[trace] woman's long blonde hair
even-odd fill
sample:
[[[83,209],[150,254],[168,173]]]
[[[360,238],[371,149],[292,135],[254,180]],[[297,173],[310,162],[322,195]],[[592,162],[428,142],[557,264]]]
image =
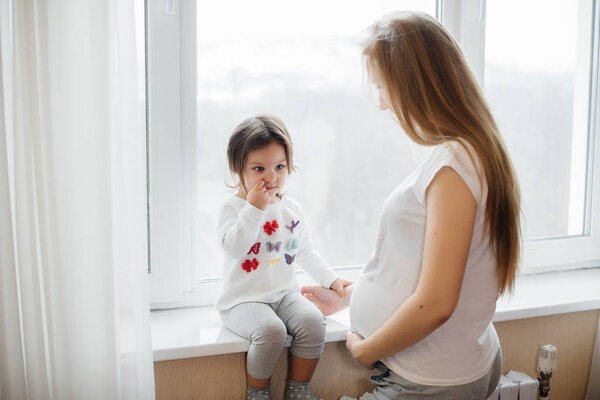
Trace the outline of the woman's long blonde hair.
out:
[[[370,35],[363,49],[367,72],[371,78],[378,81],[401,126],[411,139],[420,145],[432,146],[452,139],[464,146],[463,140],[472,148],[483,171],[488,190],[485,220],[496,265],[499,282],[498,295],[512,292],[518,267],[521,244],[520,215],[520,190],[513,166],[504,143],[479,86],[459,47],[451,36],[438,21],[424,13],[406,12],[386,17],[374,23],[370,29]]]

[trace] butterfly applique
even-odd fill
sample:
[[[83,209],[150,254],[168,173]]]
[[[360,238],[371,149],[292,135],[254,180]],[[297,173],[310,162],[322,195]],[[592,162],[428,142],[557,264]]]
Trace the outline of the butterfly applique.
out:
[[[295,260],[295,254],[293,255],[285,254],[286,263],[289,265],[291,265]]]
[[[261,244],[262,243],[258,242],[254,244],[247,253],[248,254],[252,253],[257,254],[258,254],[260,250],[260,246]]]
[[[293,230],[297,227],[300,222],[299,220],[297,221],[292,220],[291,225],[291,226],[286,225],[286,228],[290,230],[291,233],[293,233]]]
[[[276,231],[277,228],[279,228],[279,226],[276,220],[274,220],[271,222],[267,221],[263,228],[264,228],[264,231],[269,235]]]
[[[287,246],[286,247],[289,252],[298,248],[298,239],[296,238],[292,238],[287,242]]]
[[[270,264],[274,264],[279,262],[282,260],[278,258],[279,259],[272,259],[270,260]]]
[[[257,258],[253,258],[251,262],[249,259],[246,259],[244,263],[242,264],[242,268],[248,273],[252,271],[252,270],[256,270],[259,263],[256,259]]]
[[[266,244],[267,250],[270,254],[272,251],[279,252],[280,250],[281,244],[281,240],[276,243],[272,243],[267,241]]]

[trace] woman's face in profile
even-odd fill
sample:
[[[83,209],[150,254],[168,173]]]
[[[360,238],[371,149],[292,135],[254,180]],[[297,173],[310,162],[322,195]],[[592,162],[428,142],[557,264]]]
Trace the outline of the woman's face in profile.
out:
[[[380,86],[378,86],[379,98],[379,107],[382,111],[389,110],[390,106],[387,94],[385,93],[385,89]]]
[[[385,89],[382,85],[381,81],[378,77],[374,77],[370,79],[374,89],[378,94],[379,104],[379,108],[383,111],[390,110],[390,105],[389,98]]]

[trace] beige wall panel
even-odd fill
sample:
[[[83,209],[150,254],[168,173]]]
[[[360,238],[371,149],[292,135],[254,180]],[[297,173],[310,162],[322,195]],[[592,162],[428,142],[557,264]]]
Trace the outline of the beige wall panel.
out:
[[[503,351],[503,374],[512,369],[523,372],[533,377],[538,377],[537,366],[540,347],[544,344],[554,344],[558,350],[557,368],[551,380],[549,400],[582,400],[585,396],[598,325],[599,310],[590,311],[503,322],[495,324],[500,340]]]
[[[203,399],[242,399],[246,383],[244,358],[242,353],[225,355],[155,362],[155,375],[156,399],[172,400]]]
[[[167,361],[155,362],[155,373],[156,395],[157,400],[177,400],[208,399],[221,400],[244,399],[246,385],[245,370],[245,353],[234,354]],[[314,394],[324,399],[337,399],[344,394],[356,397],[365,392],[372,390],[373,387],[368,378],[372,373],[361,366],[352,359],[346,349],[344,342],[326,343],[323,356],[311,382],[311,388]],[[287,351],[284,351],[278,362],[272,381],[272,393],[275,400],[283,398],[283,393],[287,368]]]
[[[551,382],[550,400],[582,400],[585,395],[598,324],[599,310],[495,323],[502,345],[504,358],[503,373],[511,369],[524,372],[535,378],[539,346],[550,343],[558,347],[558,365]],[[245,353],[167,361],[155,362],[156,400],[172,400],[202,399],[221,400],[244,399],[246,383],[245,376]],[[368,378],[372,374],[352,360],[343,342],[327,343],[324,353],[311,383],[311,389],[318,397],[326,400],[337,399],[344,394],[356,397],[373,388]],[[275,400],[282,399],[287,367],[287,350],[279,360],[272,382],[272,393]]]

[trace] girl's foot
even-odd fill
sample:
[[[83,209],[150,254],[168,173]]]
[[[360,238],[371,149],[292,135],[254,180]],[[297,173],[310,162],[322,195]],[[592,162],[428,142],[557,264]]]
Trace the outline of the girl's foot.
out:
[[[296,382],[289,379],[286,380],[285,395],[285,400],[318,400],[310,391],[309,386],[309,382]]]
[[[271,393],[270,386],[263,388],[257,389],[259,388],[253,388],[249,386],[248,386],[246,394],[246,400],[271,400]]]

